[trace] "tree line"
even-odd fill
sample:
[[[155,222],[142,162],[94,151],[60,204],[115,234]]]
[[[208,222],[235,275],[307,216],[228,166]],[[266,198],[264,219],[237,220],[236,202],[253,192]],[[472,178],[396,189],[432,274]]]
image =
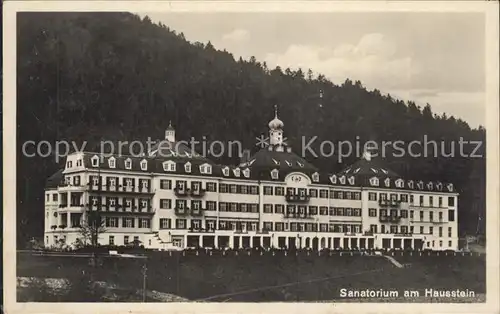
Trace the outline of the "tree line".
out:
[[[97,150],[99,141],[137,140],[144,141],[149,137],[162,138],[170,119],[179,137],[224,141],[239,140],[247,147],[255,147],[255,136],[267,133],[267,122],[273,117],[273,106],[278,104],[281,118],[285,123],[285,135],[293,148],[300,149],[301,137],[337,142],[347,140],[401,141],[408,143],[427,135],[428,139],[449,144],[460,139],[486,142],[484,127],[471,128],[465,121],[445,114],[436,115],[429,104],[422,108],[413,102],[395,98],[378,90],[367,90],[360,81],[348,79],[339,84],[332,82],[323,75],[317,75],[308,69],[271,68],[253,57],[248,60],[234,57],[230,52],[217,50],[211,43],[188,42],[182,33],[178,33],[162,23],[154,24],[150,19],[127,13],[104,13],[22,13],[18,14],[17,65],[17,146],[18,236],[21,241],[43,234],[43,191],[46,178],[60,168],[52,156],[46,158],[21,156],[22,143],[28,140],[54,142],[58,140],[87,142],[87,150]],[[461,230],[469,233],[476,232],[478,214],[485,214],[485,158],[434,157],[432,149],[428,158],[389,157],[383,162],[404,177],[426,180],[440,180],[454,183],[460,191],[459,222]],[[336,156],[328,158],[305,156],[325,173],[339,171],[358,157],[352,156],[338,164]],[[219,157],[218,162],[236,164],[238,157]],[[486,154],[484,144],[476,154]],[[466,152],[472,153],[473,147],[466,145]]]

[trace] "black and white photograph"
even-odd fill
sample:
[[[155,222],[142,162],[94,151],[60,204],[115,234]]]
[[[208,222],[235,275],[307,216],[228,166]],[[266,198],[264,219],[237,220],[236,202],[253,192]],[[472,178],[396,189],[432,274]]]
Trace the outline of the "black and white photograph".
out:
[[[272,312],[390,311],[421,312],[437,311],[498,313],[498,301],[498,129],[498,2],[329,2],[134,2],[8,1],[4,4],[3,131],[4,185],[4,309],[5,313],[88,312],[92,304],[114,313],[123,310],[131,313],[155,311]]]

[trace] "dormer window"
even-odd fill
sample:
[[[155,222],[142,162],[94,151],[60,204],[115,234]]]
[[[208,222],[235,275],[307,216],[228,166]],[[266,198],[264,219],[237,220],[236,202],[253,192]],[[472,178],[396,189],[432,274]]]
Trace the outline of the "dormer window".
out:
[[[185,171],[186,173],[190,173],[191,171],[191,164],[192,163],[188,162],[184,165]]]
[[[96,155],[94,155],[91,159],[92,166],[94,167],[98,167],[99,165],[99,157]]]
[[[292,167],[292,163],[286,160],[285,159],[286,164],[290,167]]]
[[[453,192],[453,185],[454,184],[450,183],[448,185],[447,183],[447,188],[449,192]]]
[[[224,176],[229,176],[229,166],[228,168],[227,166],[223,168],[222,171]]]
[[[341,184],[345,184],[346,182],[346,177],[345,176],[341,176],[339,179],[339,181]]]
[[[132,168],[132,160],[129,158],[128,157],[125,161],[125,168],[129,170]]]
[[[337,177],[336,175],[332,175],[331,177],[330,175],[330,180],[332,184],[336,184],[337,182]]]
[[[355,184],[355,180],[354,176],[350,176],[352,177],[349,177],[348,181],[350,185],[354,185]]]
[[[433,183],[431,182],[430,181],[427,185],[427,187],[429,190],[433,190]]]
[[[370,181],[370,185],[375,186],[379,186],[379,179],[375,177],[371,177],[369,181]]]
[[[116,159],[114,157],[110,157],[108,160],[109,169],[110,168],[115,168],[116,166]]]
[[[208,164],[202,164],[204,165],[200,165],[200,172],[203,174],[210,174],[212,173],[212,169],[210,165]]]
[[[443,186],[444,185],[440,182],[436,184],[436,187],[438,191],[442,191]]]
[[[71,168],[72,166],[72,161],[67,161],[67,168]]]
[[[244,169],[243,172],[244,177],[249,178],[250,174],[250,169],[246,168],[248,169]]]
[[[278,179],[279,177],[279,171],[276,169],[275,169],[271,171],[271,178],[274,179]]]
[[[146,171],[147,169],[147,160],[143,159],[140,163],[141,170]]]
[[[302,168],[304,167],[304,164],[300,162],[297,161],[298,166]]]
[[[390,187],[390,179],[388,178],[387,177],[384,181],[384,183],[386,187]]]
[[[280,165],[280,162],[276,160],[274,158],[272,159],[273,161],[276,165]]]
[[[233,170],[233,172],[235,176],[236,177],[240,177],[240,170],[241,169],[237,168]]]
[[[423,189],[423,181],[419,181],[417,184],[417,188],[421,190]]]
[[[79,158],[76,162],[76,166],[78,167],[82,166],[82,160],[80,159]]]
[[[409,180],[408,183],[408,187],[412,189],[414,188],[414,184],[413,180]]]
[[[316,172],[312,174],[312,181],[315,182],[319,182],[319,174]]]
[[[397,181],[396,179],[395,185],[396,183],[396,187],[401,188],[403,188],[404,182],[402,179],[398,179]]]
[[[166,161],[163,163],[163,167],[164,171],[173,172],[177,171],[176,170],[176,163],[173,161]]]

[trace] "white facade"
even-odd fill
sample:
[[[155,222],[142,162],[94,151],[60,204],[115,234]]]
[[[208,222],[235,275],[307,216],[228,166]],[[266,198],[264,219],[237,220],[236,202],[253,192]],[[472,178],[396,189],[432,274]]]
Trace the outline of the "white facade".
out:
[[[375,168],[369,152],[365,153],[361,164],[355,164],[338,174],[331,175],[313,172],[305,160],[292,154],[283,144],[283,122],[277,118],[277,111],[273,120],[269,123],[271,147],[261,151],[259,156],[266,155],[264,160],[271,161],[266,177],[254,176],[252,164],[259,164],[256,157],[236,167],[219,166],[198,157],[195,152],[174,153],[175,131],[170,124],[165,135],[171,155],[162,159],[157,158],[162,147],[158,145],[151,157],[101,156],[93,153],[75,153],[67,157],[62,182],[48,187],[45,193],[45,245],[51,246],[62,240],[67,244],[71,244],[81,237],[79,225],[85,224],[87,211],[100,211],[106,231],[100,235],[99,243],[103,245],[125,245],[138,240],[145,248],[164,249],[171,247],[225,247],[238,248],[263,246],[268,247],[350,249],[415,248],[437,250],[458,250],[458,195],[451,184],[404,180],[383,167]]]
[[[256,245],[309,247],[314,249],[329,248],[374,248],[416,246],[415,239],[423,241],[423,248],[437,250],[456,250],[458,246],[457,194],[445,192],[412,191],[400,189],[340,186],[313,183],[308,176],[299,172],[291,173],[282,182],[158,173],[146,173],[107,169],[95,169],[77,166],[64,170],[65,181],[68,185],[46,190],[45,223],[45,244],[51,246],[60,238],[71,244],[80,236],[77,225],[81,223],[87,209],[97,207],[95,198],[100,196],[104,207],[102,217],[107,220],[106,233],[100,235],[99,243],[104,244],[124,245],[138,238],[146,248],[161,249],[173,245],[184,247],[191,246],[222,246],[239,247]],[[109,182],[110,178],[117,178],[116,187],[108,184],[99,191],[88,184],[99,174],[104,182]],[[134,190],[120,191],[120,183],[128,179],[134,179]],[[384,212],[398,218],[393,221],[382,221],[381,216]],[[299,213],[296,217],[288,217],[285,213],[293,208]],[[67,157],[74,164],[80,159],[78,153]],[[290,188],[294,189],[295,200],[290,199],[287,194]],[[184,192],[175,190],[184,181]],[[199,196],[193,193],[199,183]],[[301,201],[301,190],[304,196]]]

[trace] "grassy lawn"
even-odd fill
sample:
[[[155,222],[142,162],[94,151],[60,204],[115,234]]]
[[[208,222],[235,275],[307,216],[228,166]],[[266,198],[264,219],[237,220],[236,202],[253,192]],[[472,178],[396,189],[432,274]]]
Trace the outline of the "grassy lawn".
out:
[[[399,262],[411,264],[408,268],[396,268],[383,257],[351,256],[284,255],[253,255],[223,256],[217,253],[212,256],[197,256],[191,253],[184,256],[178,253],[171,256],[164,252],[153,252],[148,254],[147,267],[147,289],[174,294],[191,300],[225,302],[317,301],[333,300],[342,301],[354,301],[340,298],[340,289],[393,289],[401,291],[405,289],[423,290],[427,288],[440,289],[472,289],[476,294],[485,293],[485,256],[415,256],[395,257]],[[91,274],[92,280],[109,282],[133,289],[141,289],[143,280],[141,271],[144,261],[135,259],[102,258],[99,266],[94,268],[89,265],[89,259],[82,257],[62,257],[34,256],[28,253],[18,253],[17,275],[26,277],[66,278],[79,281],[83,274],[87,276]],[[362,301],[377,301],[366,299]]]

